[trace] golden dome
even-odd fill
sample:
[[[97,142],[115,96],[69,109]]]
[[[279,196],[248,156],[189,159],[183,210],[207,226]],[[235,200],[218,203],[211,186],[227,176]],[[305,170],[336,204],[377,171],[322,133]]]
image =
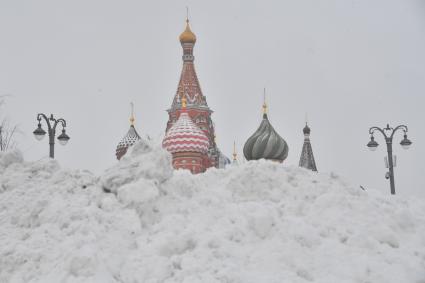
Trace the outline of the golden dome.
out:
[[[184,32],[182,33],[181,34],[179,38],[181,43],[193,43],[193,45],[196,41],[196,36],[191,30],[189,24],[189,20],[186,20],[186,27]]]

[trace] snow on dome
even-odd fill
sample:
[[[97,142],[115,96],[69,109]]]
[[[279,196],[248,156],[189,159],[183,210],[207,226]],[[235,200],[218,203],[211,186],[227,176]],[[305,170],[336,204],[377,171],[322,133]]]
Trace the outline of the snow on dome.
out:
[[[127,133],[119,143],[117,146],[116,151],[116,156],[118,160],[124,155],[125,155],[129,147],[139,140],[141,140],[141,138],[137,132],[134,126],[135,125],[131,125]]]
[[[210,283],[229,282],[252,283],[265,282],[318,283],[341,282],[353,283],[360,282],[386,283],[425,282],[425,200],[419,197],[407,199],[400,195],[395,197],[372,190],[365,191],[349,184],[335,174],[315,173],[305,169],[264,160],[248,162],[222,170],[212,169],[203,174],[193,175],[186,171],[173,171],[170,164],[171,154],[158,146],[136,143],[125,157],[100,177],[83,170],[73,171],[62,169],[53,161],[24,162],[17,154],[0,154],[0,196],[0,282],[22,283],[27,282],[131,283],[136,282],[206,282]],[[104,186],[111,192],[106,194]]]
[[[172,153],[181,152],[192,152],[207,153],[209,146],[209,142],[208,138],[204,133],[192,120],[189,116],[187,112],[183,111],[180,115],[177,121],[167,132],[162,143],[164,148],[168,151]]]

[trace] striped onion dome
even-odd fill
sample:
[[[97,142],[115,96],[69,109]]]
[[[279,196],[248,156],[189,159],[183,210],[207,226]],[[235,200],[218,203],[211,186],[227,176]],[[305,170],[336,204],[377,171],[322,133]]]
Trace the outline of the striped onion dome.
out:
[[[137,141],[141,139],[134,126],[135,125],[131,125],[130,128],[127,133],[117,146],[116,151],[116,156],[118,160],[127,152],[128,148],[134,144]]]
[[[247,160],[251,160],[266,159],[282,162],[287,158],[289,149],[287,144],[285,140],[276,132],[272,126],[269,121],[266,113],[263,114],[263,119],[259,127],[256,131],[246,142],[244,146],[243,151],[244,155]]]
[[[209,139],[204,133],[192,120],[189,116],[187,112],[183,111],[180,115],[178,120],[167,132],[162,143],[163,147],[168,151],[172,153],[183,152],[197,152],[206,154],[208,150],[209,146]]]

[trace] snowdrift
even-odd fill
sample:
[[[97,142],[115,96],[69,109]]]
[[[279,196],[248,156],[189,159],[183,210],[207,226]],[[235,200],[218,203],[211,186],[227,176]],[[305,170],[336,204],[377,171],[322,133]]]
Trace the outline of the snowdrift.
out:
[[[0,155],[0,282],[132,282],[256,282],[292,282],[425,283],[425,201],[383,195],[373,191],[366,192],[345,182],[335,174],[318,174],[302,169],[264,161],[246,163],[223,170],[212,169],[201,175],[192,175],[185,171],[173,171],[170,165],[170,155],[157,146],[139,143],[119,162],[98,178],[87,171],[62,170],[56,161],[25,162],[18,151]]]

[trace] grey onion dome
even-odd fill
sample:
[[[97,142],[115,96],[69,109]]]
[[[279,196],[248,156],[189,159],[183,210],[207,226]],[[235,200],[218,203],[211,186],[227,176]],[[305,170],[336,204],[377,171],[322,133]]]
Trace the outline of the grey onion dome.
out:
[[[131,146],[137,141],[141,139],[134,126],[135,125],[131,125],[130,128],[127,133],[117,146],[116,151],[116,156],[119,161],[123,155],[125,155],[129,147]]]
[[[306,135],[309,135],[311,130],[310,129],[307,124],[306,125],[303,129],[303,133]]]
[[[277,161],[282,162],[287,158],[289,150],[288,146],[285,140],[276,132],[272,126],[269,121],[266,113],[263,114],[263,119],[259,127],[256,131],[246,142],[244,146],[243,151],[244,155],[247,160],[253,160],[264,159],[273,160]]]

